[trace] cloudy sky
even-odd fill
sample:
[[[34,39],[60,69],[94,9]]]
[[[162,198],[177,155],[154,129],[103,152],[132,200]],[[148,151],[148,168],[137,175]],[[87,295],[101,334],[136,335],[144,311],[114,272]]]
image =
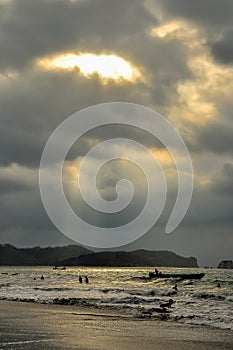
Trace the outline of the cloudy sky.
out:
[[[115,128],[100,128],[86,134],[70,149],[63,171],[64,187],[68,200],[83,217],[103,226],[115,225],[137,215],[145,200],[145,182],[140,170],[122,160],[109,163],[99,174],[97,181],[100,194],[106,199],[114,200],[116,180],[128,176],[136,188],[134,200],[126,214],[121,216],[99,216],[83,203],[77,188],[78,167],[85,153],[99,142],[114,137],[129,137],[143,144],[156,154],[165,172],[168,183],[168,196],[164,212],[155,226],[144,236],[132,244],[117,249],[136,249],[140,248],[170,250],[186,256],[196,256],[200,265],[215,265],[222,259],[232,259],[233,237],[233,75],[233,0],[38,0],[0,0],[0,237],[0,243],[11,243],[18,246],[60,245],[72,242],[56,229],[48,217],[42,204],[39,188],[38,173],[42,151],[49,137],[56,127],[70,115],[86,107],[105,102],[118,101],[136,103],[156,110],[173,123],[185,141],[190,153],[194,169],[194,189],[192,201],[188,212],[180,226],[170,235],[164,234],[167,219],[172,208],[177,190],[177,180],[174,164],[165,148],[157,141],[141,131],[119,126]]]

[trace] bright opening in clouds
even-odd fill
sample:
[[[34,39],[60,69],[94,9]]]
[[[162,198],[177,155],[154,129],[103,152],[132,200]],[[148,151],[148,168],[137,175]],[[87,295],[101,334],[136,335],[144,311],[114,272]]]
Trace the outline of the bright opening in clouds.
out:
[[[131,63],[120,57],[115,55],[99,55],[88,53],[83,53],[78,55],[73,53],[66,53],[58,56],[54,58],[41,60],[40,64],[50,69],[52,68],[71,69],[78,67],[81,73],[85,76],[90,76],[96,73],[101,77],[105,79],[115,79],[113,80],[124,79],[130,81],[134,81],[138,79],[140,75],[139,70],[131,64]]]

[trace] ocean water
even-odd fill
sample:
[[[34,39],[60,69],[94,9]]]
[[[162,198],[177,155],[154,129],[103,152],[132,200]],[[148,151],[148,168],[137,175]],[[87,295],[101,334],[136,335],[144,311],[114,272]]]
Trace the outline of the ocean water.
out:
[[[165,273],[185,273],[204,272],[205,276],[200,280],[187,280],[163,279],[147,280],[142,278],[149,275],[147,273],[154,270],[150,268],[103,268],[69,267],[65,270],[55,270],[51,267],[6,267],[0,266],[0,299],[27,301],[42,303],[53,303],[73,305],[79,305],[98,308],[107,308],[120,311],[136,317],[145,317],[170,321],[211,326],[224,329],[233,329],[233,270],[176,268],[158,268]],[[173,307],[165,314],[160,308],[160,303],[169,300],[171,297],[174,301]],[[82,284],[79,283],[79,275],[90,277],[87,285],[84,279]],[[178,292],[174,291],[173,286],[177,282]],[[40,280],[43,274],[45,280]],[[216,287],[219,282],[221,287]]]

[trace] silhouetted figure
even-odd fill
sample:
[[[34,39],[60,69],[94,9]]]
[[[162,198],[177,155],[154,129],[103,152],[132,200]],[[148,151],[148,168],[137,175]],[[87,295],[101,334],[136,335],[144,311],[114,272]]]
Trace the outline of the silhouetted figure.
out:
[[[44,280],[44,276],[42,274],[41,279],[42,280]]]
[[[155,268],[155,274],[158,275],[159,273],[160,272],[156,269],[158,268]]]
[[[177,285],[176,283],[173,287],[173,288],[176,292],[178,289]]]
[[[217,285],[217,288],[221,288],[221,286],[219,282]]]
[[[160,304],[160,308],[164,308],[168,307],[171,308],[171,305],[175,302],[171,299],[170,298],[168,302],[164,302]]]
[[[33,280],[36,280],[36,277],[34,277]]]
[[[88,285],[89,281],[88,276],[85,276],[85,281]]]
[[[83,277],[79,276],[79,283],[82,283],[82,278]]]

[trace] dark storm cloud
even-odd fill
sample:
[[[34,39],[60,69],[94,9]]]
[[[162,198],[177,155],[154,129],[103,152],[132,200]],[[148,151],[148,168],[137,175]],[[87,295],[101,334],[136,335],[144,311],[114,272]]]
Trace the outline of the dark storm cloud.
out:
[[[134,85],[127,83],[119,85],[115,83],[110,84],[106,86],[102,84],[100,78],[96,77],[88,79],[73,72],[36,72],[34,71],[23,77],[20,76],[11,81],[7,88],[0,90],[0,103],[1,107],[0,114],[1,123],[0,136],[0,160],[1,164],[6,165],[13,163],[37,167],[39,163],[43,148],[49,136],[60,123],[70,115],[84,108],[95,104],[117,100],[138,103],[145,103],[145,99],[141,93],[140,85]],[[80,142],[78,148],[78,154],[81,155],[85,153],[91,143],[90,136]],[[105,132],[98,131],[91,138],[100,138],[104,137]],[[108,136],[118,133],[111,130]],[[143,139],[139,132],[137,132],[138,138]],[[124,136],[128,133],[124,131]]]
[[[43,230],[48,229],[52,229],[53,226],[48,217],[44,209],[40,198],[38,186],[31,190],[23,191],[15,193],[9,192],[8,191],[8,195],[1,196],[0,205],[1,210],[0,225],[0,230],[4,230],[8,228],[16,228],[35,229],[39,229]]]
[[[44,146],[49,136],[58,124],[71,114],[85,107],[95,104],[112,101],[122,101],[133,102],[150,106],[156,104],[161,110],[176,93],[176,85],[179,80],[189,76],[189,72],[185,63],[187,54],[186,49],[176,40],[168,43],[150,36],[149,32],[157,23],[155,18],[144,5],[141,1],[126,1],[109,0],[72,2],[63,0],[53,1],[44,0],[38,1],[22,0],[1,3],[0,20],[0,72],[6,70],[18,70],[17,74],[6,78],[0,86],[0,117],[1,121],[0,142],[0,164],[7,165],[15,162],[21,164],[37,167]],[[116,52],[138,64],[145,74],[145,78],[150,83],[138,82],[134,84],[126,82],[119,84],[112,82],[106,85],[102,84],[101,80],[97,75],[87,80],[77,69],[71,72],[45,71],[31,63],[35,58],[69,50],[75,51],[86,50],[93,52]],[[85,153],[87,141],[83,140],[79,149],[79,154]]]
[[[192,151],[197,152],[202,152],[209,151],[216,154],[226,154],[231,155],[233,151],[233,129],[232,125],[228,122],[223,120],[222,122],[209,123],[204,127],[193,127],[191,137],[188,134],[187,137],[186,142]],[[184,139],[186,136],[184,132]]]
[[[164,12],[164,16],[170,18],[174,19],[174,18],[186,20],[192,23],[200,28],[204,29],[207,40],[207,44],[210,48],[213,55],[219,62],[228,64],[233,62],[233,31],[232,27],[233,9],[233,4],[232,0],[199,0],[195,1],[191,0],[159,0],[159,4]]]
[[[149,85],[140,81],[136,83],[124,82],[120,84],[114,81],[104,85],[97,75],[89,79],[79,74],[78,69],[70,72],[62,71],[47,71],[41,70],[37,67],[22,70],[21,73],[9,79],[4,85],[0,86],[0,117],[2,125],[0,143],[0,163],[6,165],[14,162],[31,166],[38,166],[43,148],[49,136],[58,125],[67,117],[73,113],[85,107],[103,102],[118,101],[132,102],[150,106],[157,103],[162,113],[163,107],[176,95],[176,85],[178,80],[188,76],[189,72],[183,66],[185,59],[185,52],[179,44],[173,43],[163,43],[141,34],[143,39],[137,38],[137,41],[128,43],[127,51],[133,54],[141,63],[146,56],[145,67],[146,74],[145,79],[149,79]],[[84,139],[79,147],[79,155],[85,153],[87,143]],[[136,139],[142,139],[144,134],[136,131]],[[104,131],[95,137],[106,135],[105,129]],[[111,130],[108,135],[116,133]],[[126,135],[127,131],[120,130]],[[147,145],[150,141],[146,137]],[[180,60],[180,53],[183,58]]]
[[[112,43],[121,38],[126,40],[149,27],[156,24],[156,20],[143,5],[143,1],[135,0],[132,7],[132,1],[103,0],[95,1],[90,0],[73,2],[66,0],[38,0],[34,1],[28,0],[21,0],[0,4],[0,63],[1,69],[6,68],[14,68],[18,69],[24,66],[31,60],[39,56],[51,54],[57,51],[75,50],[100,49],[101,47],[109,48],[113,48]]]
[[[32,184],[29,183],[25,181],[23,183],[22,181],[13,179],[6,176],[2,176],[1,173],[1,168],[0,170],[0,195],[13,193],[22,192],[26,192],[32,189]]]
[[[32,247],[39,246],[43,247],[54,246],[62,246],[70,244],[75,244],[77,243],[64,236],[64,235],[54,228],[49,230],[45,230],[29,229],[23,227],[19,227],[10,228],[0,231],[0,240],[1,244],[8,243],[12,244],[18,247]]]
[[[209,42],[209,45],[214,56],[220,63],[227,64],[233,64],[233,29],[230,29],[232,30],[228,30],[226,33],[225,32],[221,38],[215,41]]]
[[[229,185],[230,180],[227,185],[223,191],[224,180],[226,180],[226,176],[220,178],[223,172],[221,172],[216,175],[211,177],[211,182],[203,186],[196,186],[193,195],[192,201],[188,212],[183,223],[191,226],[194,225],[203,225],[203,224],[211,226],[216,224],[220,225],[220,224],[224,225],[225,224],[233,223],[232,210],[233,204],[233,200],[232,195],[229,195],[225,190]]]
[[[227,259],[231,259],[232,255],[233,238],[232,231],[232,224],[224,223],[218,224],[216,221],[214,224],[182,225],[176,229],[173,233],[168,235],[164,233],[163,229],[157,228],[155,230],[151,230],[149,233],[127,247],[129,249],[141,249],[141,247],[146,247],[147,249],[151,249],[151,247],[156,247],[156,250],[168,250],[177,252],[179,254],[186,256],[196,256],[200,266],[211,266],[216,267],[221,260]],[[122,250],[121,246],[118,250]]]
[[[1,107],[0,114],[1,124],[0,135],[0,163],[6,165],[13,163],[26,164],[30,166],[38,166],[43,149],[49,136],[58,125],[67,117],[78,109],[87,106],[89,102],[94,103],[98,101],[98,95],[93,94],[94,89],[97,92],[100,86],[95,80],[82,79],[74,80],[71,74],[41,72],[39,73],[34,71],[11,80],[7,87],[1,91],[0,98],[0,103]]]
[[[174,18],[181,18],[198,23],[211,30],[213,30],[213,27],[224,27],[227,25],[231,25],[232,21],[233,13],[233,4],[232,0],[195,0],[197,1],[189,0],[157,0],[163,10],[167,16]]]
[[[79,216],[92,225],[103,227],[116,227],[120,224],[123,225],[134,219],[141,211],[145,204],[148,189],[145,175],[139,167],[132,163],[125,160],[121,160],[117,159],[109,162],[99,170],[96,182],[96,185],[101,197],[108,201],[111,201],[117,198],[116,185],[119,180],[124,179],[128,179],[131,183],[134,189],[133,198],[127,207],[121,211],[113,214],[99,212],[92,208],[82,199],[80,191],[78,187],[74,189],[70,188],[70,184],[68,182],[68,189],[64,185],[64,190],[71,205],[71,206]]]
[[[43,145],[40,141],[37,134],[37,138],[35,138],[35,132],[32,134],[22,126],[21,128],[10,128],[6,126],[2,126],[0,132],[0,144],[1,148],[0,153],[0,161],[1,165],[7,166],[13,162],[21,164],[27,164],[31,166],[39,166],[39,162],[43,149]]]
[[[221,172],[216,176],[215,175],[214,181],[212,185],[213,190],[218,194],[222,194],[224,195],[231,196],[232,198],[233,192],[233,163],[225,163],[223,168]]]
[[[110,139],[117,138],[122,138],[131,139],[136,141],[140,143],[149,148],[152,147],[161,149],[165,147],[160,141],[150,134],[143,130],[133,126],[119,125],[115,124],[116,125],[105,125],[94,129],[87,133],[76,142],[71,148],[67,156],[67,159],[72,160],[78,157],[84,155],[100,142]]]

